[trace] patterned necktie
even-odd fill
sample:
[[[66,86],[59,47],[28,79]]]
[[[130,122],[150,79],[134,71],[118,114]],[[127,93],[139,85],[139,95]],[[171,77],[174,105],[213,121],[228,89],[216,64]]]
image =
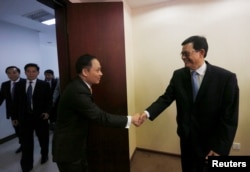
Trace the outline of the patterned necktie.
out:
[[[13,82],[12,85],[11,92],[11,96],[12,100],[14,100],[14,96],[15,86],[16,82]]]
[[[27,100],[28,110],[31,111],[32,109],[32,81],[30,81],[29,84],[27,91]]]
[[[195,71],[192,71],[191,74],[192,81],[193,95],[193,100],[195,101],[199,88],[199,84],[198,77],[199,74]]]

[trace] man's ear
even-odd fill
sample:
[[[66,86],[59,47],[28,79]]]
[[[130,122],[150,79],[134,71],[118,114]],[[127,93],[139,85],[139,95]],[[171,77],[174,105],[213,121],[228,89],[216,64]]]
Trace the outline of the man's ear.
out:
[[[204,58],[205,54],[205,50],[203,49],[201,49],[200,52],[203,56]]]
[[[81,74],[82,72],[82,74],[85,78],[88,74],[88,69],[87,68],[83,68]]]

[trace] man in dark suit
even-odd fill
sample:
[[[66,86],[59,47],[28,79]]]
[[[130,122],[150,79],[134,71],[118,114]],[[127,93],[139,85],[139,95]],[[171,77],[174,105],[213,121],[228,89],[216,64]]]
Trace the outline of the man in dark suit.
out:
[[[20,129],[18,123],[15,122],[17,121],[13,121],[13,106],[14,96],[15,84],[18,82],[22,82],[26,80],[22,78],[20,78],[20,70],[18,67],[14,66],[10,66],[6,68],[5,72],[7,75],[9,79],[9,81],[3,82],[1,86],[0,97],[0,104],[1,106],[3,102],[5,99],[6,109],[6,118],[9,119],[11,118],[13,127],[14,127],[15,133],[18,138],[20,144],[21,144],[20,131]],[[21,152],[21,146],[16,150],[16,154],[17,153]]]
[[[92,120],[106,126],[122,128],[128,128],[131,122],[136,125],[138,124],[139,115],[135,116],[129,116],[115,115],[105,112],[98,107],[93,101],[91,88],[92,84],[99,84],[101,77],[102,77],[101,66],[98,60],[94,56],[86,54],[80,57],[79,58],[76,63],[76,71],[79,76],[69,83],[67,87],[63,91],[59,101],[58,109],[58,113],[56,125],[53,138],[52,147],[53,161],[56,162],[60,172],[87,172],[88,170],[87,159],[86,155],[87,133],[89,124]]]
[[[54,76],[54,71],[50,69],[48,69],[44,71],[45,81],[49,83],[52,91],[53,92],[55,88],[57,83],[57,80]]]
[[[41,164],[44,164],[48,159],[49,135],[49,126],[48,122],[49,114],[52,104],[52,99],[49,85],[47,82],[37,79],[37,77],[39,74],[39,66],[33,63],[25,64],[25,73],[27,77],[26,82],[20,82],[16,84],[15,95],[15,106],[14,111],[15,119],[18,119],[20,124],[22,143],[22,150],[21,165],[23,172],[31,171],[33,167],[33,158],[34,140],[33,136],[35,131],[38,138],[39,143],[41,147]]]
[[[206,38],[199,36],[191,36],[182,43],[182,50],[181,55],[183,62],[184,60],[185,67],[175,71],[165,92],[141,114],[141,119],[142,121],[148,118],[152,121],[171,104],[175,99],[177,108],[177,123],[178,125],[177,132],[180,138],[181,158],[183,172],[199,172],[203,171],[205,160],[209,156],[229,155],[230,150],[235,136],[238,124],[239,90],[236,75],[229,71],[210,64],[205,59],[208,49]],[[194,73],[194,80],[191,79],[191,73]],[[198,92],[195,96],[195,88],[198,88]]]
[[[49,83],[51,89],[52,99],[53,106],[52,107],[49,120],[50,124],[50,129],[53,130],[54,130],[54,126],[56,121],[57,108],[58,100],[59,102],[60,92],[60,86],[59,79],[54,77],[54,71],[50,69],[48,69],[44,71],[45,81]]]

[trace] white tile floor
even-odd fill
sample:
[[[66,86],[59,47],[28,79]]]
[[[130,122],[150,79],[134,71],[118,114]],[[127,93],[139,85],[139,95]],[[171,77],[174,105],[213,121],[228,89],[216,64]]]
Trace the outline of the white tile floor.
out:
[[[0,172],[22,172],[20,164],[21,153],[17,154],[15,152],[19,146],[18,141],[16,138],[2,144],[0,144]],[[59,172],[59,171],[55,163],[53,161],[52,163],[51,149],[51,145],[50,143],[49,154],[49,159],[46,163],[42,165],[40,164],[41,158],[40,151],[40,147],[36,135],[34,141],[35,145],[34,156],[34,161],[33,168],[32,172]],[[50,135],[50,142],[51,144],[52,136],[52,132]]]

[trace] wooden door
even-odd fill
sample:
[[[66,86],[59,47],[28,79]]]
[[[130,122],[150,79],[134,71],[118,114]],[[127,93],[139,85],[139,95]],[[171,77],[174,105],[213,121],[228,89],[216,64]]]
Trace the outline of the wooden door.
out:
[[[127,113],[126,81],[125,60],[124,26],[123,17],[123,4],[119,2],[111,3],[90,3],[72,4],[68,6],[68,13],[67,17],[70,62],[71,73],[71,77],[75,77],[75,72],[74,68],[76,59],[81,55],[87,53],[95,55],[100,61],[102,66],[103,76],[100,84],[93,87],[94,100],[101,108],[108,112],[126,115]],[[90,170],[94,172],[128,172],[129,169],[128,131],[124,129],[115,129],[103,127],[98,125],[92,124],[89,134],[89,154]]]

